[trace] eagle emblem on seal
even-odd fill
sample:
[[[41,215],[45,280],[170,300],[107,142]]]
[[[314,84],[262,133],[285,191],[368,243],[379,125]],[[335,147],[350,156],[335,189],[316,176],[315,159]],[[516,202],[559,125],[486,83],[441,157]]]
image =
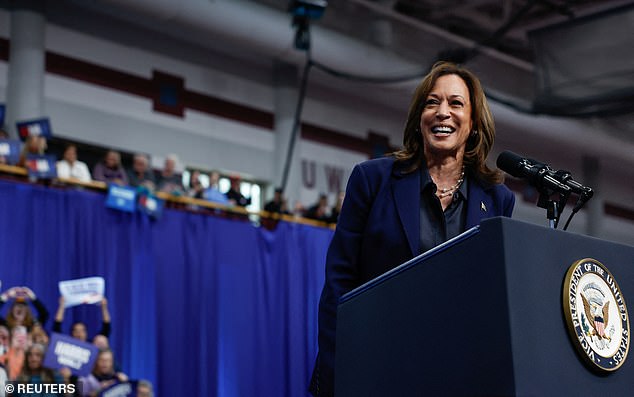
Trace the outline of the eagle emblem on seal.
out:
[[[587,333],[590,337],[596,336],[600,340],[605,339],[609,341],[613,339],[605,332],[609,325],[610,317],[610,301],[605,299],[605,296],[600,287],[593,283],[589,283],[584,289],[584,293],[580,293],[583,304],[583,309],[592,329],[588,328]]]

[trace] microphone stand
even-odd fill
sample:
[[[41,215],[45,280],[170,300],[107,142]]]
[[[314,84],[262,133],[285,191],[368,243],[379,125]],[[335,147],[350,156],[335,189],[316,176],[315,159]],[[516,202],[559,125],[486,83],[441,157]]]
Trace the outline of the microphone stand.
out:
[[[538,207],[543,208],[547,210],[547,216],[549,228],[556,229],[558,225],[560,216],[568,200],[570,193],[569,191],[565,193],[560,193],[558,201],[551,199],[555,192],[549,189],[544,189],[539,191],[540,194],[537,205]]]

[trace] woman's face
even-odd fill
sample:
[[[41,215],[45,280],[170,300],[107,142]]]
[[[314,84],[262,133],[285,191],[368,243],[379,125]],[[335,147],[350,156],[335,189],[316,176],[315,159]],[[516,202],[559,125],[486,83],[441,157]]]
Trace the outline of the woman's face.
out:
[[[87,335],[86,326],[82,323],[77,323],[75,324],[74,324],[71,330],[71,336],[77,339],[82,341],[86,341],[87,339]]]
[[[420,124],[426,158],[448,157],[462,157],[468,139],[472,129],[471,106],[468,88],[462,78],[454,74],[439,77],[431,91],[425,99]]]
[[[99,354],[96,364],[96,372],[99,374],[106,374],[114,372],[113,361],[113,356],[111,352],[107,351]]]
[[[18,349],[26,349],[28,339],[27,334],[26,328],[23,326],[17,326],[13,328],[12,334],[11,347]]]
[[[49,341],[48,334],[47,336],[46,332],[41,329],[37,330],[34,328],[31,333],[31,335],[32,343],[36,344],[35,343],[43,345],[48,345]]]
[[[40,349],[34,348],[33,348],[28,352],[27,359],[29,368],[32,370],[40,369],[42,365],[43,359],[43,353]]]
[[[4,326],[0,326],[0,346],[5,346],[3,347],[8,348],[9,344],[9,340],[10,336],[8,328]]]
[[[17,324],[22,324],[25,320],[28,308],[27,308],[26,304],[22,303],[17,303],[13,305],[12,310],[12,314]]]

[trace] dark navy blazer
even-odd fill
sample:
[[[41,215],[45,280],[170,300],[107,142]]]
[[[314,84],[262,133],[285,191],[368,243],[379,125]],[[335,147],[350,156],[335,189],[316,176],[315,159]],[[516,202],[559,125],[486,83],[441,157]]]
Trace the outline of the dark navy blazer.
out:
[[[420,254],[420,170],[405,174],[393,158],[382,158],[364,162],[355,166],[348,181],[343,206],[327,256],[326,265],[326,281],[321,297],[319,311],[319,353],[311,385],[311,391],[318,396],[331,396],[334,388],[334,360],[336,325],[336,310],[339,298],[353,289]],[[482,219],[497,216],[511,216],[515,200],[511,191],[504,185],[485,185],[469,174],[466,210],[466,230],[479,224]]]

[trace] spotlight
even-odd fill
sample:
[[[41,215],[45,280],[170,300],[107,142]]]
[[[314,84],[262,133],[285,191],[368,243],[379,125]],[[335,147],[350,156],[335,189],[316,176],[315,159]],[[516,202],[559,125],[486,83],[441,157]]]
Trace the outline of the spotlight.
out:
[[[327,1],[323,0],[290,0],[288,10],[294,17],[305,18],[311,20],[316,20],[321,18],[327,6]]]
[[[302,50],[308,50],[310,47],[310,42],[309,21],[321,18],[327,6],[327,1],[323,0],[290,0],[288,10],[293,16],[293,26],[296,27],[295,38],[295,48]]]

